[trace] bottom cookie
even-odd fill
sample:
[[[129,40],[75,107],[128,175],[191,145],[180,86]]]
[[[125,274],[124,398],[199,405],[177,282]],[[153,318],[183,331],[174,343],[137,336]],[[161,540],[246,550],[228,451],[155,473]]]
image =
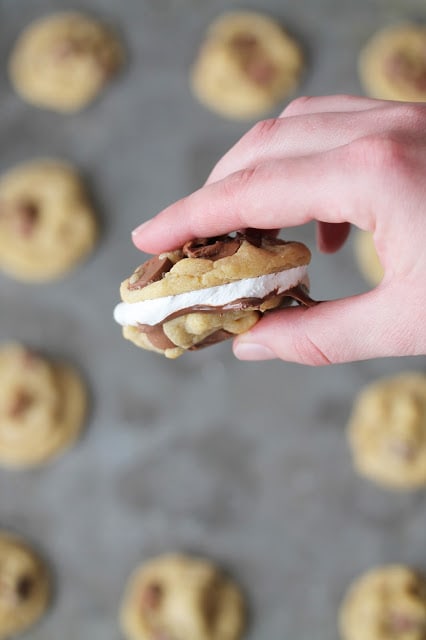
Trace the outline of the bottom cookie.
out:
[[[45,565],[35,553],[20,539],[8,533],[0,532],[0,639],[2,640],[24,631],[37,622],[45,612],[48,606],[50,598],[50,579]]]
[[[360,270],[365,279],[371,284],[375,286],[379,284],[383,278],[384,274],[384,269],[380,262],[375,246],[372,232],[358,230],[355,236],[355,242],[354,246],[356,259]]]
[[[342,640],[424,640],[426,636],[426,580],[423,575],[407,567],[399,565],[391,565],[377,568],[365,574],[355,581],[349,590],[342,604],[339,621]]]
[[[242,596],[236,585],[215,566],[206,560],[178,554],[168,554],[153,559],[137,568],[129,582],[123,600],[121,612],[121,626],[124,634],[128,640],[237,640],[241,637],[244,626],[244,605]]]

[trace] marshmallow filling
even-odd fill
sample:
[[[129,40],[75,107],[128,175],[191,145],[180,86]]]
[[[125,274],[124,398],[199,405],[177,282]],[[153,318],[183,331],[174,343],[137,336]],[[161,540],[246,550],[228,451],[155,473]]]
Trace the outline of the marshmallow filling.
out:
[[[252,278],[248,278],[217,286],[201,289],[179,294],[141,301],[133,303],[122,302],[115,307],[114,314],[115,321],[123,326],[137,326],[142,323],[153,326],[162,322],[172,314],[184,310],[200,305],[211,307],[213,311],[237,300],[245,298],[253,298],[262,299],[271,294],[279,295],[299,284],[308,285],[307,264],[278,272]]]

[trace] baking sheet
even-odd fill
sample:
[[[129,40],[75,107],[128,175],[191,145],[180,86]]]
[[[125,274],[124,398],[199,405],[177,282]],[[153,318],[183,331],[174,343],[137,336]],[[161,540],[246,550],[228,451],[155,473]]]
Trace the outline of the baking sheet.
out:
[[[236,577],[247,595],[250,608],[249,640],[337,640],[336,617],[341,597],[350,580],[374,564],[400,561],[426,567],[426,505],[424,493],[401,494],[385,491],[358,477],[353,471],[344,431],[354,395],[376,377],[424,368],[424,359],[378,360],[317,370],[278,362],[252,364],[236,362],[227,343],[170,362],[125,342],[111,319],[120,283],[143,258],[130,243],[130,230],[167,204],[199,186],[222,153],[243,134],[250,124],[229,122],[207,111],[191,98],[187,81],[188,68],[208,23],[224,9],[245,7],[264,10],[282,21],[302,42],[310,60],[299,93],[361,92],[355,69],[358,50],[377,27],[407,18],[426,19],[425,1],[323,0],[227,2],[216,0],[94,0],[90,1],[0,0],[0,170],[38,155],[69,159],[81,168],[98,209],[103,232],[98,249],[87,263],[58,283],[30,287],[0,276],[0,340],[19,339],[56,357],[70,359],[85,375],[92,393],[92,411],[84,438],[69,454],[45,468],[26,472],[0,471],[0,525],[24,534],[49,558],[55,577],[56,599],[47,617],[26,636],[35,640],[115,640],[121,637],[116,616],[126,578],[138,561],[169,549],[196,552],[218,561]],[[33,19],[57,9],[85,9],[116,26],[127,47],[128,67],[100,100],[80,114],[64,116],[27,106],[11,90],[4,67],[16,35]],[[319,299],[357,293],[367,288],[356,270],[350,242],[337,256],[325,257],[314,252],[314,229],[310,226],[288,233],[313,248],[312,294]]]

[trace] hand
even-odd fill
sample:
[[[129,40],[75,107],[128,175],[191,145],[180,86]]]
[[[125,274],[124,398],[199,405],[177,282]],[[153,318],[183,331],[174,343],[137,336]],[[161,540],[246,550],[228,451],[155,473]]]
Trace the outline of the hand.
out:
[[[321,304],[310,309],[292,308],[268,314],[249,332],[234,340],[234,352],[238,358],[256,360],[273,358],[313,365],[345,362],[377,357],[426,354],[426,105],[380,101],[350,96],[328,96],[313,98],[300,98],[289,104],[279,118],[259,122],[220,160],[201,189],[172,205],[133,232],[133,238],[137,248],[155,253],[175,248],[191,237],[207,237],[249,227],[268,229],[296,226],[314,220],[318,221],[318,245],[321,250],[331,252],[339,248],[347,237],[350,223],[373,233],[376,248],[386,275],[379,286],[364,294]]]

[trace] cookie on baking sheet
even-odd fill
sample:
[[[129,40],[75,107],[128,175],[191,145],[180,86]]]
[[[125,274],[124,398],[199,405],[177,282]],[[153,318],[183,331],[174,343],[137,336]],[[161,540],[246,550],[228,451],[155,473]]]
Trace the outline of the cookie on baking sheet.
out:
[[[426,375],[419,373],[407,373],[393,377],[379,380],[363,390],[355,401],[349,424],[348,433],[355,465],[360,473],[379,483],[401,489],[412,489],[426,485]]]
[[[271,18],[259,13],[247,11],[237,11],[224,14],[215,20],[211,25],[191,71],[191,84],[194,95],[206,106],[224,116],[237,119],[255,118],[268,112],[293,92],[300,79],[304,64],[303,55],[299,44],[282,29],[281,25]]]
[[[53,363],[18,344],[7,344],[0,347],[0,465],[15,467],[26,467],[41,464],[56,456],[72,445],[81,432],[86,414],[87,400],[86,390],[78,374],[65,363]]]
[[[26,630],[38,621],[45,612],[49,604],[51,588],[49,574],[44,563],[22,539],[0,530],[0,640],[7,639]]]
[[[355,235],[354,242],[355,257],[360,270],[365,279],[371,284],[375,286],[379,284],[383,278],[384,274],[384,269],[380,262],[374,242],[373,233],[366,231],[358,230]]]
[[[121,626],[124,634],[128,640],[238,640],[243,633],[245,618],[243,598],[237,586],[214,565],[206,560],[186,555],[168,554],[154,558],[137,568],[127,586],[121,609]]]
[[[426,101],[426,25],[414,24],[403,24],[382,29],[375,34],[365,46],[361,52],[359,60],[359,72],[361,81],[367,93],[372,97],[400,101]]]
[[[211,345],[249,330],[266,311],[288,305],[294,300],[306,306],[317,304],[309,298],[307,267],[310,260],[310,250],[299,242],[286,242],[255,230],[246,230],[246,232],[189,241],[180,249],[151,258],[122,283],[120,291],[123,302],[116,307],[114,314],[116,321],[123,326],[123,336],[141,347],[162,353],[169,358],[176,358],[188,350],[195,350]]]
[[[16,90],[25,100],[38,106],[62,112],[73,112],[81,109],[93,100],[111,80],[123,64],[123,50],[115,34],[99,21],[81,13],[61,12],[44,17],[30,24],[17,40],[11,56],[9,68],[11,80]]]
[[[65,163],[47,159],[38,159],[12,168],[0,177],[0,269],[17,279],[28,282],[38,282],[51,280],[62,276],[85,258],[94,247],[97,237],[97,225],[93,209],[89,201],[81,179],[73,167]]]
[[[342,640],[423,640],[426,636],[426,579],[420,573],[402,565],[389,565],[374,569],[363,575],[354,582],[344,599],[340,613],[340,627]]]

